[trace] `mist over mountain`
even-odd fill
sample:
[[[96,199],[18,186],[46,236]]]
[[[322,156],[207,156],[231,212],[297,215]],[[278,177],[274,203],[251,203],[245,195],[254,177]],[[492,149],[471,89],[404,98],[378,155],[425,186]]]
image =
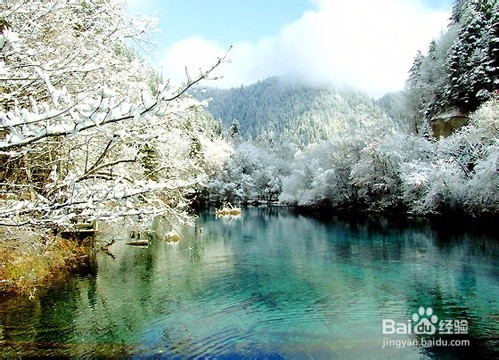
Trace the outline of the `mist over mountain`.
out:
[[[204,93],[195,95],[200,99],[212,98],[207,108],[215,120],[221,120],[225,127],[230,128],[235,122],[238,129],[239,135],[244,138],[265,138],[280,142],[284,141],[298,145],[305,145],[322,141],[343,130],[375,125],[380,122],[387,123],[391,122],[387,116],[374,100],[366,95],[352,90],[336,89],[325,86],[308,84],[302,81],[285,77],[272,77],[248,86],[229,89],[219,89],[209,88]]]

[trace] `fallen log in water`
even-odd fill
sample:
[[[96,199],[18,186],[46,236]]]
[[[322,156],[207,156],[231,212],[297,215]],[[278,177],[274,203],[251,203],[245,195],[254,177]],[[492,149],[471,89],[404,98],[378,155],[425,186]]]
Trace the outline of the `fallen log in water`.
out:
[[[110,256],[114,259],[116,258],[114,254],[108,248],[116,243],[116,241],[113,237],[108,243],[101,247],[101,250],[105,253]]]
[[[116,241],[113,237],[108,243],[101,247],[101,250],[105,251],[109,250],[109,247],[116,243]]]
[[[132,241],[125,243],[128,245],[135,246],[139,246],[144,247],[148,246],[149,242],[148,240],[135,240],[137,241]]]

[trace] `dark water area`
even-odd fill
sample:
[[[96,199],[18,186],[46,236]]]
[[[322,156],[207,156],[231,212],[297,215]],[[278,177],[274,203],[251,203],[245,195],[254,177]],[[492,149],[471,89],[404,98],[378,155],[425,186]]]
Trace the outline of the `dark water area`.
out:
[[[147,248],[128,246],[130,227],[113,229],[101,234],[102,245],[114,237],[118,242],[109,248],[112,255],[99,250],[88,269],[68,279],[65,283],[41,292],[34,298],[0,298],[0,358],[33,357],[110,358],[186,358],[355,359],[467,359],[471,358],[492,359],[499,357],[499,243],[493,223],[487,226],[459,221],[376,217],[372,216],[303,215],[286,208],[243,208],[242,216],[235,218],[217,218],[212,210],[200,213],[195,227],[182,229],[182,239],[174,245],[161,239],[170,227],[160,223],[151,224],[157,235],[142,235],[150,240]]]

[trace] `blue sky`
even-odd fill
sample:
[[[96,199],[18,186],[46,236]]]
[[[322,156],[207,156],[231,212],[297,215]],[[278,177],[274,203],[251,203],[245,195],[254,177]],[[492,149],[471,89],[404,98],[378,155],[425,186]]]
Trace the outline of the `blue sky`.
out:
[[[158,45],[150,61],[162,68],[165,75],[175,81],[182,81],[185,65],[194,72],[200,67],[208,66],[225,53],[230,45],[234,46],[229,55],[231,62],[220,67],[217,72],[225,78],[212,82],[209,86],[228,87],[251,83],[272,75],[298,74],[311,80],[355,87],[377,98],[387,92],[402,89],[414,56],[418,50],[425,50],[432,38],[436,38],[447,25],[453,0],[233,0],[128,0],[131,15],[156,15],[161,33],[154,38]]]
[[[307,0],[182,0],[168,0],[164,1],[152,1],[151,10],[155,11],[160,20],[160,25],[163,35],[162,43],[171,44],[184,38],[195,36],[202,36],[208,39],[216,40],[225,45],[241,41],[255,41],[261,38],[278,32],[282,26],[296,20],[307,10],[313,9],[312,4]]]

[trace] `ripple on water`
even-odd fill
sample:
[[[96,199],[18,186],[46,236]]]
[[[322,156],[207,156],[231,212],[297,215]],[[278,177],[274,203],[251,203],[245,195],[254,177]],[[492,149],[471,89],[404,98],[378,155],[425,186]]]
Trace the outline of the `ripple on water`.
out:
[[[357,220],[352,225],[352,233],[348,222],[335,221],[325,222],[289,215],[265,216],[257,209],[248,209],[237,222],[221,222],[211,216],[202,217],[203,236],[187,237],[174,246],[153,240],[147,249],[136,249],[119,242],[113,246],[114,258],[98,253],[98,273],[76,279],[77,285],[49,294],[36,305],[0,307],[1,346],[8,340],[20,354],[34,356],[56,354],[79,358],[93,354],[130,355],[138,357],[189,358],[201,357],[232,358],[420,358],[419,348],[381,350],[381,323],[383,318],[406,320],[420,306],[432,306],[439,318],[463,318],[469,320],[472,344],[479,344],[469,351],[475,356],[496,353],[497,327],[497,264],[490,252],[497,248],[491,245],[485,251],[475,245],[475,239],[460,238],[458,242],[447,238],[443,245],[430,229],[410,228],[377,232],[375,227],[370,230]],[[452,359],[452,349],[444,349]]]

